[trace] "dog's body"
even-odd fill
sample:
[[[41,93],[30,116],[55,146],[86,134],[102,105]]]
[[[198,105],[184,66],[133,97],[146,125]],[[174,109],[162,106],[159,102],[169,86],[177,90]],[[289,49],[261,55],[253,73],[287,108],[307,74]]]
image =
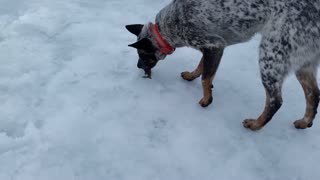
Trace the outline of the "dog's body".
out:
[[[304,129],[312,126],[317,110],[320,92],[316,80],[317,67],[320,61],[320,0],[173,0],[171,3],[159,12],[156,19],[156,23],[163,38],[173,47],[181,47],[188,46],[199,50],[203,53],[203,57],[197,69],[192,72],[183,72],[182,77],[187,80],[193,80],[202,74],[202,81],[204,93],[204,98],[199,102],[203,107],[208,106],[212,101],[211,84],[219,64],[225,47],[235,44],[248,41],[251,37],[257,33],[262,34],[262,41],[260,47],[260,59],[259,59],[262,81],[265,88],[267,96],[266,105],[264,111],[257,120],[249,119],[244,121],[244,126],[253,130],[261,129],[264,125],[268,123],[282,104],[281,89],[284,79],[290,72],[294,71],[305,92],[307,104],[306,112],[304,118],[295,122],[296,128]],[[155,47],[154,54],[157,60],[165,58],[165,56],[157,51],[156,44],[149,30],[150,23],[142,27],[138,36],[138,40],[145,38],[151,41],[151,45]]]

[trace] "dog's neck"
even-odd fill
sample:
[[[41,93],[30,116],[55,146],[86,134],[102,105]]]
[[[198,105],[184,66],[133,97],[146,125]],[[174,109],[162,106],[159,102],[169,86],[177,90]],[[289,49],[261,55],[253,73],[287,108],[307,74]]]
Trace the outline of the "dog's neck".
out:
[[[179,26],[177,13],[176,11],[168,6],[167,6],[158,13],[156,18],[155,23],[158,28],[159,32],[161,35],[165,40],[169,44],[174,48],[178,48],[181,47],[186,46],[186,43],[182,40],[181,35],[181,30],[182,32],[181,26]]]
[[[176,31],[172,31],[172,29],[170,28],[168,28],[168,26],[170,23],[158,21],[156,20],[155,24],[158,28],[158,30],[162,37],[171,47],[176,48],[182,47],[184,46],[182,42],[180,40],[179,42],[179,37]]]
[[[168,55],[172,54],[175,50],[175,48],[170,45],[162,36],[159,31],[158,25],[150,23],[152,24],[149,24],[149,28],[152,38],[153,36],[153,41],[158,45],[160,52],[166,55]]]

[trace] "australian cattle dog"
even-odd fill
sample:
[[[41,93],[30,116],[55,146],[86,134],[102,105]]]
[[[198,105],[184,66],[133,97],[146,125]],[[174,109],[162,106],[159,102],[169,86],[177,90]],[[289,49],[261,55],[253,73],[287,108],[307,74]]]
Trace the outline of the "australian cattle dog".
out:
[[[259,62],[262,82],[266,91],[266,100],[265,107],[261,115],[256,119],[246,119],[243,123],[244,127],[255,131],[265,126],[282,105],[281,89],[285,78],[290,72],[294,72],[304,91],[306,102],[306,110],[303,118],[294,122],[295,128],[304,129],[312,127],[318,108],[320,92],[317,83],[317,67],[320,61],[320,0],[174,0],[159,12],[156,17],[155,23],[149,23],[142,25],[138,24],[125,26],[129,31],[137,36],[137,42],[130,45],[138,50],[139,59],[138,67],[144,70],[147,75],[151,78],[151,70],[159,60],[163,60],[166,56],[173,53],[176,48],[187,46],[201,51],[203,55],[198,67],[192,72],[181,72],[182,79],[191,81],[202,75],[203,97],[199,102],[202,107],[206,107],[212,103],[212,83],[222,57],[224,49],[228,46],[247,41],[257,33],[261,34],[262,38],[259,50]]]

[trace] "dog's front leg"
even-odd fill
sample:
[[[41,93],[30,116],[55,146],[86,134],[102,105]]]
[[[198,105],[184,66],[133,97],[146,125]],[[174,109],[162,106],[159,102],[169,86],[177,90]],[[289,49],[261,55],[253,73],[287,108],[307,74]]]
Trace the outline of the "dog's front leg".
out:
[[[203,62],[202,64],[203,68],[202,73],[202,79],[203,95],[204,97],[200,100],[199,104],[203,107],[206,107],[211,104],[213,99],[212,96],[212,82],[219,66],[223,53],[224,48],[206,48],[201,50],[203,54],[203,59],[202,57]]]
[[[191,72],[186,71],[181,73],[181,77],[185,80],[190,81],[192,81],[197,78],[200,77],[203,71],[203,57],[200,62],[199,63],[199,64],[195,70]]]

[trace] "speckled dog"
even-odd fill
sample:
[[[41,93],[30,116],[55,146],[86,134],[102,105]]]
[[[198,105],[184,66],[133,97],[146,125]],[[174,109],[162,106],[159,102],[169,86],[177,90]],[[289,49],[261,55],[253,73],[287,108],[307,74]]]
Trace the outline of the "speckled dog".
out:
[[[301,84],[305,93],[306,103],[306,111],[304,117],[294,123],[296,128],[303,129],[312,127],[317,111],[320,93],[316,79],[317,67],[320,61],[320,0],[173,0],[170,4],[160,11],[156,18],[155,25],[151,23],[143,25],[127,25],[126,29],[138,36],[138,41],[130,46],[138,49],[139,58],[138,67],[144,69],[147,74],[151,75],[151,70],[158,62],[173,52],[175,48],[189,46],[201,51],[203,55],[198,67],[194,71],[181,73],[183,79],[191,81],[202,75],[203,97],[200,102],[201,106],[205,107],[212,103],[212,82],[220,62],[225,47],[247,41],[256,33],[260,33],[262,37],[259,60],[262,82],[266,91],[266,103],[263,113],[256,119],[248,119],[243,122],[244,127],[253,130],[259,130],[270,121],[282,104],[281,88],[285,77],[291,72],[295,72],[297,78]]]

